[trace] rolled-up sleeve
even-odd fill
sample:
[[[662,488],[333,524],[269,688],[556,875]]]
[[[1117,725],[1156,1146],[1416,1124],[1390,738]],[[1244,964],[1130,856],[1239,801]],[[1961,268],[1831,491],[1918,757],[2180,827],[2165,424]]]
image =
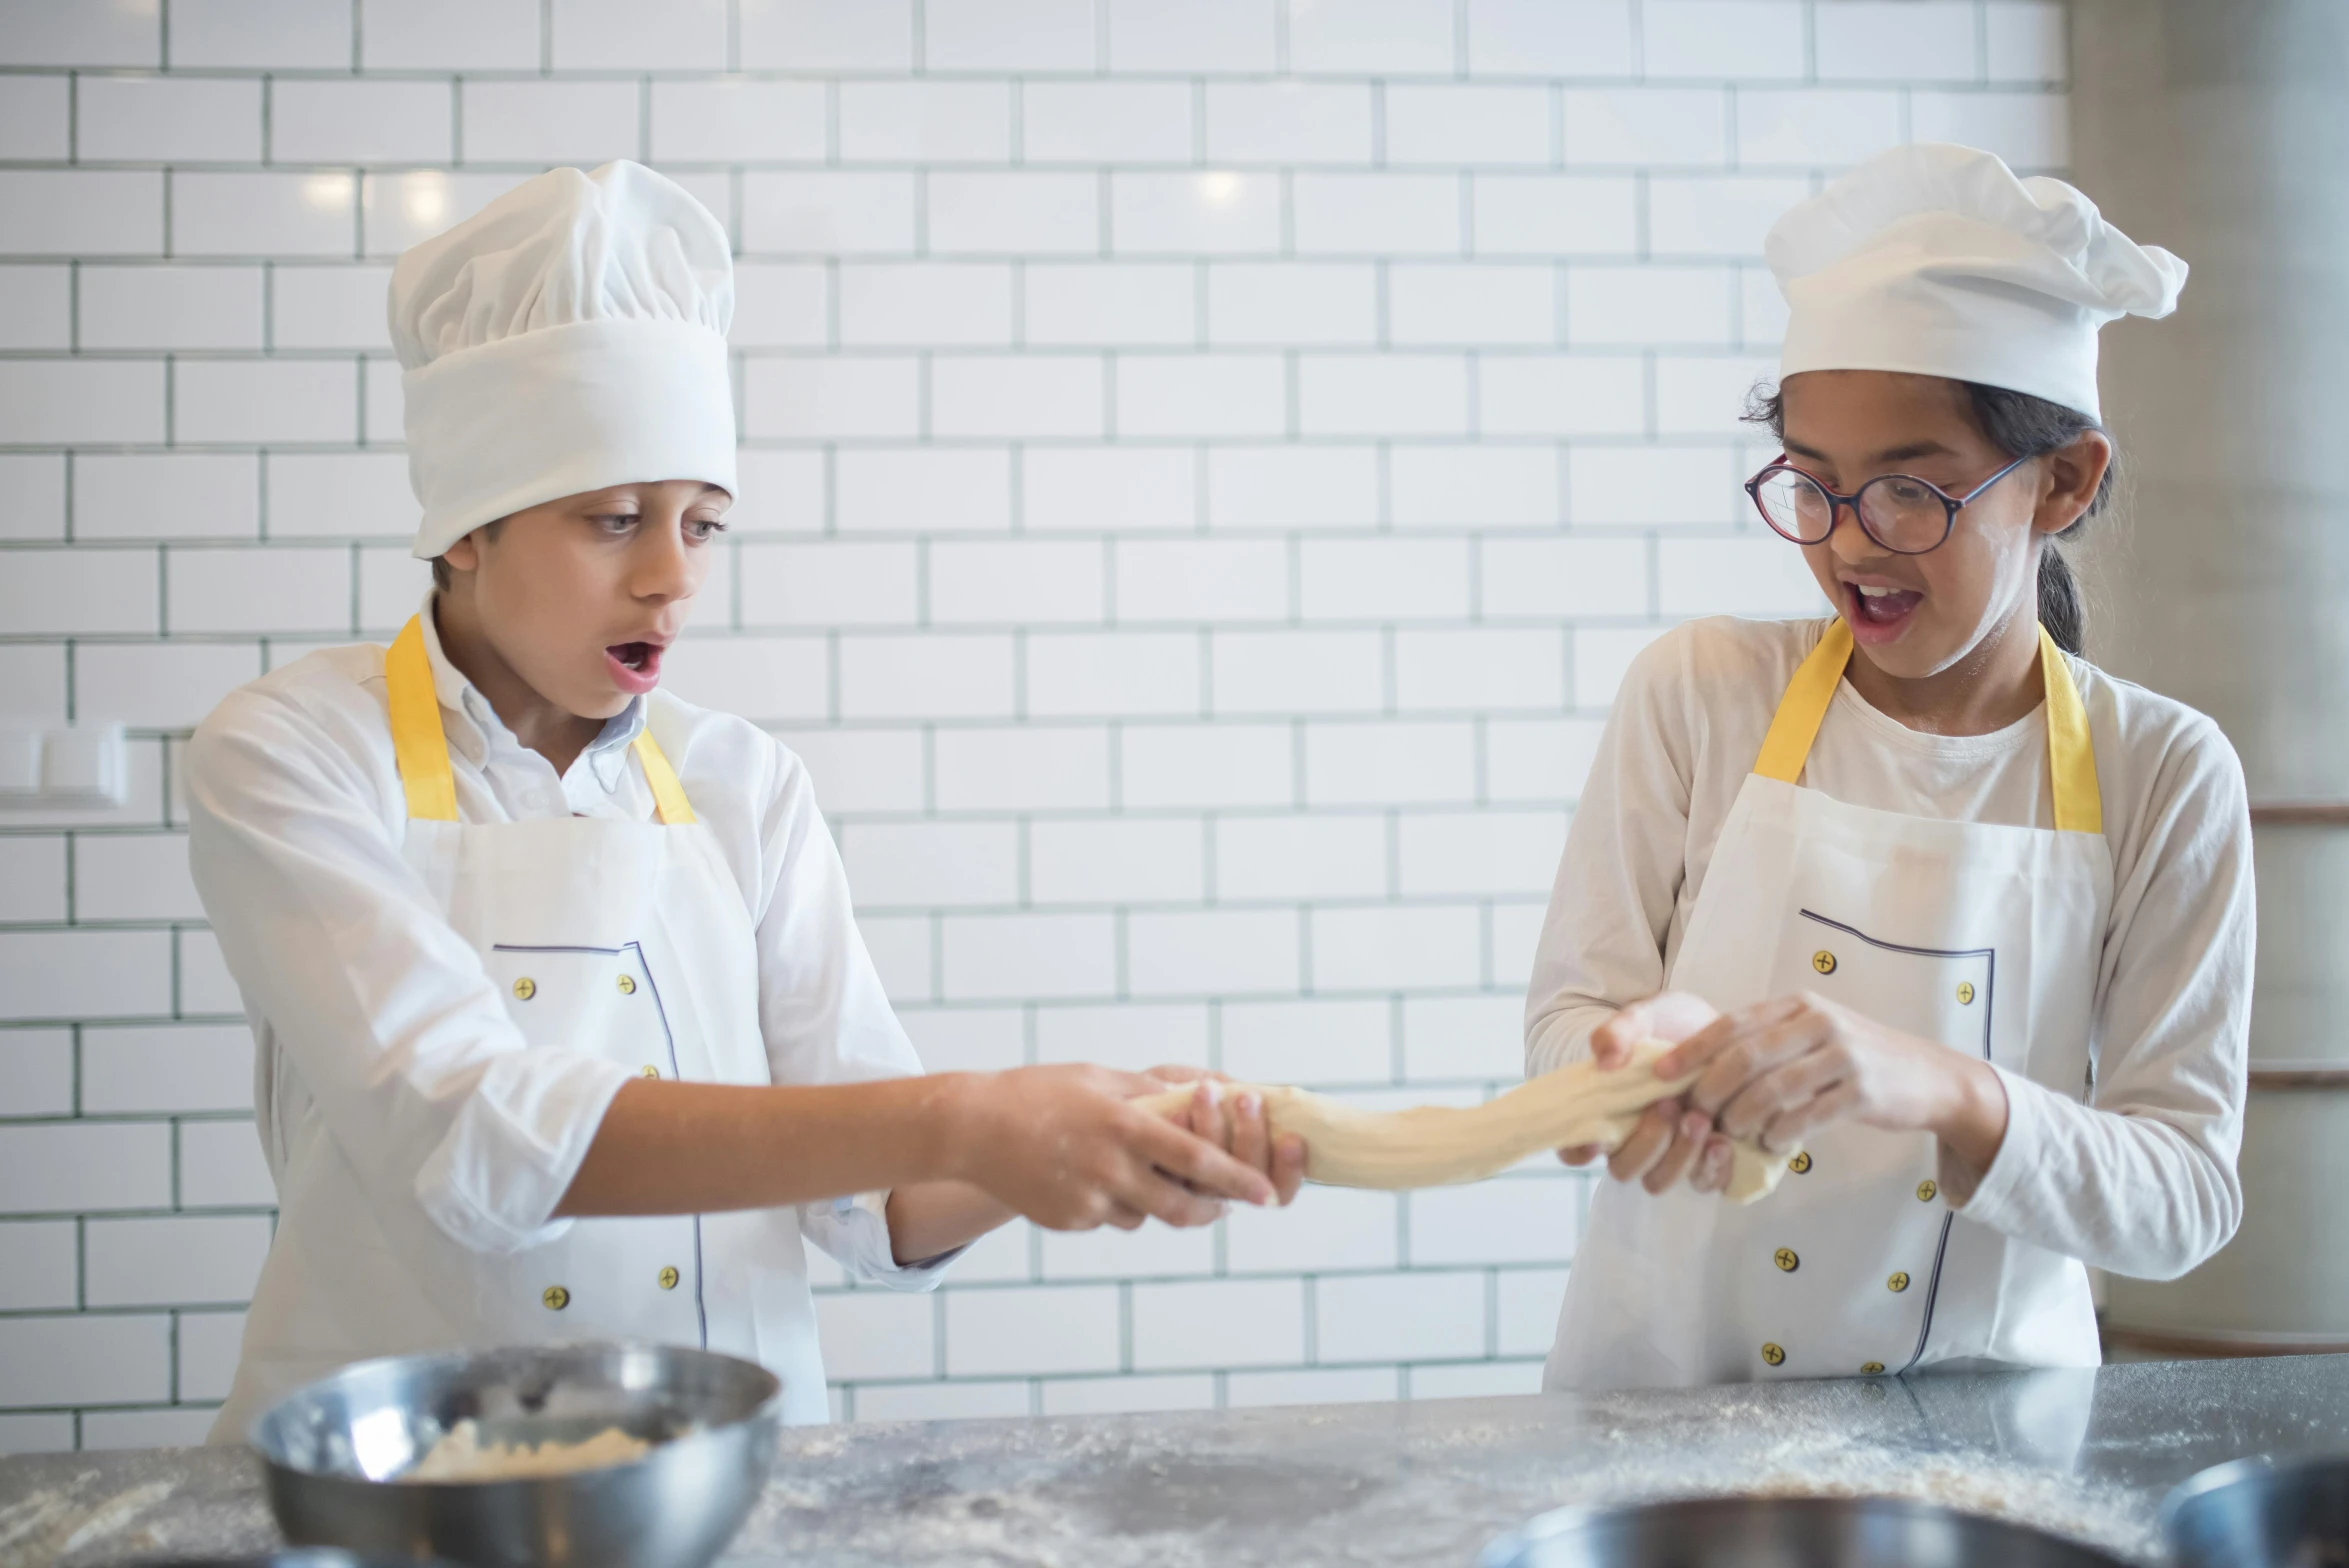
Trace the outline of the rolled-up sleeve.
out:
[[[757,922],[761,1024],[773,1080],[779,1084],[844,1083],[917,1075],[923,1066],[895,1013],[855,922],[849,886],[839,851],[820,813],[805,765],[778,743],[769,744],[774,775],[760,826],[759,862],[764,878]],[[887,1190],[801,1205],[802,1232],[857,1278],[895,1290],[932,1290],[962,1249],[907,1264],[897,1263],[887,1224]]]
[[[476,1252],[505,1253],[554,1239],[570,1222],[552,1219],[628,1070],[566,1049],[530,1048],[512,1022],[478,954],[449,923],[423,881],[401,856],[405,801],[385,747],[336,730],[383,716],[309,711],[282,694],[248,689],[234,694],[196,731],[187,756],[191,870],[208,916],[254,1021],[265,1029],[375,1205],[414,1204],[448,1238]]]
[[[902,1264],[896,1261],[886,1213],[889,1191],[880,1190],[800,1207],[802,1232],[858,1279],[894,1290],[918,1293],[934,1289],[966,1248],[960,1246],[935,1256]]]
[[[2099,1003],[2092,1046],[2095,1074],[2085,1100],[2002,1070],[2010,1112],[2005,1140],[1960,1212],[1980,1224],[2125,1276],[2175,1278],[2211,1256],[2235,1233],[2244,1203],[2236,1164],[2242,1135],[2255,929],[2251,830],[2241,768],[2216,726],[2204,721],[2161,761],[2129,858],[2115,867],[2115,895],[2099,976]]]

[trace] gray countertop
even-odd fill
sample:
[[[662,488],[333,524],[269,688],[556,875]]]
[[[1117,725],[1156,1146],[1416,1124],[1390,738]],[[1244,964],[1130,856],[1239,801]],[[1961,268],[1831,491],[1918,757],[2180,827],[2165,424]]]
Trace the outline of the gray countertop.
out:
[[[2349,1356],[2119,1366],[2093,1371],[1726,1386],[1712,1389],[1109,1417],[865,1425],[786,1431],[775,1475],[726,1561],[824,1565],[1035,1564],[1043,1565],[1464,1564],[1497,1532],[1556,1505],[1736,1491],[1910,1494],[2036,1524],[2147,1563],[2160,1561],[2155,1512],[2166,1488],[2199,1468],[2242,1455],[2349,1451]],[[275,1542],[254,1462],[240,1450],[199,1449],[23,1456],[0,1461],[0,1568],[118,1563],[170,1552],[226,1554]]]

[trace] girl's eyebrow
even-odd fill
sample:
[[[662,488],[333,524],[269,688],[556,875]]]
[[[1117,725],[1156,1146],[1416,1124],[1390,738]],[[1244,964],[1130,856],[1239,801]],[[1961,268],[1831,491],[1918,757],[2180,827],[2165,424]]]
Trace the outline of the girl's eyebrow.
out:
[[[1928,440],[1893,447],[1875,453],[1867,461],[1869,465],[1896,463],[1927,456],[1956,455],[1954,450],[1939,442]],[[1791,440],[1783,440],[1782,445],[1786,452],[1820,463],[1832,463],[1827,454]]]
[[[1887,449],[1875,454],[1873,461],[1877,463],[1889,463],[1905,461],[1924,456],[1956,455],[1953,449],[1940,442],[1928,440],[1903,445]]]

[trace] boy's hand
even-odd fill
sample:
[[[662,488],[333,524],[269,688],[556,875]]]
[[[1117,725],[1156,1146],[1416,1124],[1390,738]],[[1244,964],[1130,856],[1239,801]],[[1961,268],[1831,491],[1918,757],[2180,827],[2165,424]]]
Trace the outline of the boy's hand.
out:
[[[1292,1203],[1304,1179],[1306,1149],[1303,1140],[1294,1134],[1273,1135],[1261,1095],[1251,1089],[1236,1091],[1222,1076],[1200,1072],[1188,1080],[1196,1086],[1176,1119],[1197,1136],[1230,1152],[1234,1158],[1271,1179],[1279,1205]],[[1175,1069],[1153,1068],[1147,1076],[1162,1080]]]
[[[1175,1227],[1204,1225],[1222,1216],[1224,1199],[1264,1204],[1276,1196],[1273,1182],[1208,1139],[1126,1102],[1165,1088],[1146,1076],[1093,1066],[1068,1065],[1021,1068],[998,1073],[958,1075],[949,1120],[948,1160],[955,1174],[1048,1229],[1081,1230],[1109,1223],[1131,1230],[1152,1215]]]

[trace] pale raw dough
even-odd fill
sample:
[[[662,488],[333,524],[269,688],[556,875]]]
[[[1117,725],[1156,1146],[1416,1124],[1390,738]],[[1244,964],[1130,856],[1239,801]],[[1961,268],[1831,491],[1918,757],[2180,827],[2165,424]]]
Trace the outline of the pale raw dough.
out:
[[[651,1451],[651,1444],[614,1426],[577,1442],[549,1441],[536,1445],[482,1443],[477,1424],[471,1419],[458,1421],[414,1466],[396,1477],[403,1482],[477,1482],[546,1477],[614,1466],[638,1460]]]
[[[1293,1087],[1224,1084],[1224,1094],[1251,1088],[1261,1095],[1274,1134],[1296,1134],[1306,1143],[1307,1179],[1327,1185],[1398,1190],[1471,1182],[1497,1173],[1532,1155],[1568,1146],[1591,1145],[1612,1152],[1630,1133],[1643,1109],[1688,1087],[1695,1075],[1670,1080],[1654,1077],[1651,1065],[1671,1047],[1648,1040],[1619,1069],[1601,1070],[1587,1059],[1543,1075],[1474,1108],[1426,1106],[1395,1112],[1366,1111]],[[1752,1142],[1735,1142],[1727,1197],[1747,1204],[1775,1190],[1795,1150],[1772,1154]],[[1163,1115],[1176,1116],[1195,1092],[1187,1085],[1137,1102]]]

